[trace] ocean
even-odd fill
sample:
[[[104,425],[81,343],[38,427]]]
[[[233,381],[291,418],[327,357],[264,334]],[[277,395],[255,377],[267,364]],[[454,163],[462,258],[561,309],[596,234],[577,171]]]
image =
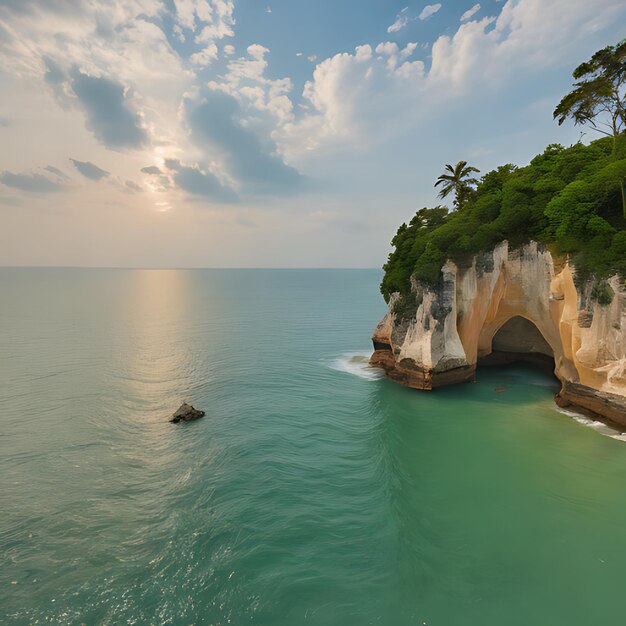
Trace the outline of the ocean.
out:
[[[524,366],[479,370],[476,383],[421,393],[400,387],[367,366],[371,333],[386,309],[377,287],[383,275],[377,270],[188,270],[0,269],[0,624],[192,624],[456,626],[623,626],[626,550],[620,538],[626,523],[626,445],[593,423],[559,412],[553,403],[556,381]],[[202,420],[174,425],[167,420],[184,400],[207,412]]]

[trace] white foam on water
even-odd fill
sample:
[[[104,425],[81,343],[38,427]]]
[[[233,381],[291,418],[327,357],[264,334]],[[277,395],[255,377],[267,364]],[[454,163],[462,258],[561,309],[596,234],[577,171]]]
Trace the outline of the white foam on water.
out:
[[[590,418],[581,414],[561,408],[555,405],[557,410],[561,413],[573,419],[579,423],[595,430],[601,434],[617,440],[626,442],[626,433],[622,433],[618,430],[611,427],[602,422]]]
[[[327,364],[332,369],[344,372],[349,373],[365,380],[377,380],[384,377],[382,370],[373,367],[369,365],[369,355],[361,352],[349,352],[342,355]]]

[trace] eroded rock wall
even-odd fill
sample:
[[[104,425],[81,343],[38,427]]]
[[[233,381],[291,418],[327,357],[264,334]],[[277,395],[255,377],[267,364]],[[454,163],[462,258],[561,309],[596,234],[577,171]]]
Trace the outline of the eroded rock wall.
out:
[[[555,261],[549,251],[534,242],[518,249],[510,249],[507,242],[503,242],[492,251],[475,257],[470,266],[462,268],[450,261],[442,268],[442,287],[433,291],[414,283],[412,287],[418,304],[415,314],[406,319],[398,319],[393,310],[398,296],[391,297],[389,312],[377,327],[373,337],[375,350],[371,363],[384,368],[389,377],[404,385],[420,389],[432,389],[439,386],[473,380],[478,360],[492,353],[494,336],[501,327],[517,316],[527,319],[535,325],[550,349],[554,357],[556,375],[563,385],[558,400],[562,405],[571,403],[626,425],[626,292],[618,276],[608,281],[614,293],[611,304],[602,305],[591,298],[592,283],[577,286],[573,271],[567,263]],[[520,336],[520,352],[524,338]]]

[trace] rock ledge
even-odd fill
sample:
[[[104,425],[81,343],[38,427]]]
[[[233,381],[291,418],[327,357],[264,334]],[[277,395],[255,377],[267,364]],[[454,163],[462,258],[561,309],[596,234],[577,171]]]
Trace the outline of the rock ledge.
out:
[[[411,286],[416,305],[410,315],[396,316],[395,306],[400,294],[392,294],[387,314],[375,330],[373,337],[374,351],[370,363],[383,369],[388,377],[405,386],[425,390],[474,380],[477,366],[498,366],[521,360],[550,368],[562,385],[557,399],[558,405],[583,409],[621,426],[626,426],[626,288],[620,276],[612,276],[607,281],[614,295],[610,303],[601,304],[593,299],[595,280],[579,281],[573,268],[563,259],[553,259],[549,250],[534,241],[516,249],[504,241],[482,257],[489,257],[489,263],[483,263],[476,257],[461,265],[448,261],[443,267],[438,287],[429,287],[413,281]]]

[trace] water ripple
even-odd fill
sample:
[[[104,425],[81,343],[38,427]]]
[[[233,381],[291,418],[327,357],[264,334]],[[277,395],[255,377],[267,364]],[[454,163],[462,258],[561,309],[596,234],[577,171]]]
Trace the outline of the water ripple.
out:
[[[367,365],[367,337],[385,308],[376,293],[380,272],[226,271],[0,270],[0,399],[3,408],[0,471],[1,515],[0,622],[10,624],[266,624],[272,626],[378,624],[580,625],[602,621],[603,625],[622,624],[621,583],[626,555],[614,539],[625,525],[626,447],[575,425],[554,410],[551,391],[537,375],[518,370],[487,373],[477,384],[420,394],[391,384]],[[167,419],[183,399],[207,411],[203,420],[174,426]],[[492,393],[506,378],[507,395]]]

